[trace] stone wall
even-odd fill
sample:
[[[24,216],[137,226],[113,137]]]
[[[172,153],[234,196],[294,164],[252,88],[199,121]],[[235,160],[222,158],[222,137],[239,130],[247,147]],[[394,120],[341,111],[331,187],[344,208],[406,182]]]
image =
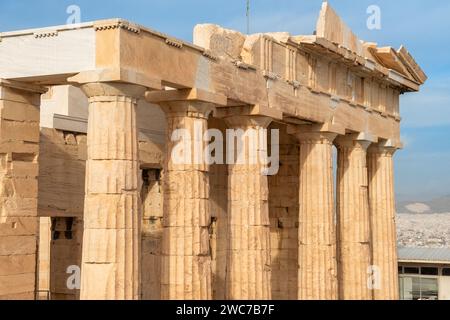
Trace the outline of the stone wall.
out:
[[[0,299],[34,299],[35,295],[36,272],[36,256],[38,225],[37,212],[37,203],[39,139],[39,94],[29,93],[17,90],[10,87],[3,87],[0,82]]]
[[[84,203],[84,183],[86,152],[86,135],[66,132],[47,128],[41,128],[39,184],[39,216],[60,217],[78,217],[82,219]]]

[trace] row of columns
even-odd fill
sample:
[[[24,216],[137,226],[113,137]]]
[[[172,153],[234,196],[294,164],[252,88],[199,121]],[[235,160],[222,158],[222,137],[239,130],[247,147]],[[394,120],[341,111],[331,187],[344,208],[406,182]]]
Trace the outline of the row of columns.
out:
[[[354,135],[338,136],[331,132],[297,133],[300,144],[300,163],[299,258],[298,297],[302,300],[312,299],[377,300],[398,299],[398,287],[394,190],[393,185],[393,155],[396,149],[362,139]],[[334,210],[332,152],[333,143],[338,148],[336,204],[336,216]]]
[[[397,299],[396,248],[392,156],[395,150],[350,136],[340,136],[336,133],[325,131],[300,131],[296,133],[300,146],[300,178],[298,299]],[[139,295],[139,223],[141,214],[138,183],[139,163],[136,118],[136,99],[143,95],[146,88],[123,84],[98,83],[81,86],[89,97],[90,109],[88,136],[88,157],[86,177],[85,226],[83,243],[81,299],[137,299]],[[176,144],[171,139],[173,130],[182,129],[194,134],[194,123],[201,123],[201,133],[206,132],[208,118],[215,105],[208,102],[192,101],[167,101],[159,103],[167,115],[167,131],[164,184],[164,211],[161,277],[162,299],[211,299],[211,253],[209,245],[209,228],[211,220],[209,208],[209,167],[205,164],[178,164],[173,162],[171,156]],[[226,299],[270,299],[270,229],[268,203],[268,179],[262,172],[263,166],[247,162],[228,166],[228,245],[226,291]],[[245,116],[225,117],[229,128],[242,130],[267,128],[271,120],[265,117]],[[337,208],[335,212],[332,148],[335,144],[338,149]]]

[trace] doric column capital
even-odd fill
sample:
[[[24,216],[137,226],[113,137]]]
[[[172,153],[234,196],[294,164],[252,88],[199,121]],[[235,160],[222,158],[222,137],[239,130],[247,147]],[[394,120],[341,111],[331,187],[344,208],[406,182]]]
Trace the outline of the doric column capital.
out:
[[[103,100],[106,97],[126,97],[134,99],[139,99],[143,97],[145,93],[148,89],[146,87],[139,85],[126,83],[114,82],[94,82],[90,83],[86,83],[79,86],[89,99],[97,99],[101,96]]]
[[[378,139],[370,134],[364,133],[359,133],[354,134],[350,134],[343,136],[339,136],[334,142],[336,146],[338,149],[351,148],[355,148],[362,149],[366,151],[372,143],[377,143]]]
[[[197,118],[207,119],[211,113],[215,110],[216,106],[227,106],[227,97],[223,95],[197,88],[192,88],[190,89],[167,90],[149,91],[145,92],[145,98],[147,102],[157,104],[161,106],[168,116],[172,116],[176,117],[181,116],[185,116]]]
[[[208,119],[210,115],[213,111],[216,106],[212,103],[208,102],[196,101],[184,100],[186,101],[175,101],[159,102],[158,104],[162,109],[168,117],[185,117],[203,119]]]
[[[300,144],[332,144],[338,135],[345,135],[345,129],[341,126],[336,124],[330,123],[326,123],[324,124],[301,125],[293,126],[294,125],[288,126],[288,134],[295,136],[299,140]]]
[[[398,149],[398,148],[389,143],[389,141],[382,141],[378,143],[371,144],[367,151],[370,154],[377,154],[385,156],[393,156]]]
[[[248,115],[241,115],[237,116],[230,116],[223,119],[230,128],[240,128],[244,129],[253,128],[257,129],[258,128],[268,128],[273,120],[272,118],[264,116]]]
[[[296,133],[294,136],[299,140],[300,144],[327,144],[332,145],[334,140],[335,140],[338,135],[337,133],[327,132],[304,132],[300,133]]]

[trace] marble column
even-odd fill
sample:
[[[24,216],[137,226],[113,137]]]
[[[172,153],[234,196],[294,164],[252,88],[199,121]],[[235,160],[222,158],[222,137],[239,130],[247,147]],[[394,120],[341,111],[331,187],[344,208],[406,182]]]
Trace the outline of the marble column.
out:
[[[162,299],[179,300],[206,300],[212,298],[212,286],[211,254],[209,239],[209,229],[211,222],[211,216],[209,208],[209,166],[204,162],[203,153],[206,143],[203,139],[204,134],[208,127],[208,118],[213,106],[213,104],[195,101],[176,101],[160,103],[167,117],[166,152],[163,182],[164,203],[163,208],[164,213],[163,226],[161,278],[161,289]]]
[[[332,154],[333,141],[338,134],[320,132],[296,133],[300,143],[299,221],[299,231],[298,240],[299,246],[298,267],[298,300],[333,300],[338,298],[337,283],[337,274],[335,218]]]
[[[137,99],[143,95],[146,88],[135,85],[112,83],[91,83],[80,86],[89,98],[89,115],[87,140],[88,150],[86,169],[86,183],[82,261],[81,300],[97,299],[102,300],[139,300],[139,269],[141,205],[139,185],[138,130],[136,123]]]
[[[336,142],[338,150],[337,193],[337,221],[338,243],[338,268],[339,298],[345,300],[372,300],[372,293],[369,283],[369,272],[371,264],[370,229],[367,174],[366,151],[371,142],[363,140],[358,140],[353,135],[337,137]]]
[[[396,218],[395,203],[393,161],[393,155],[397,149],[379,144],[369,147],[367,159],[368,163],[369,200],[372,241],[372,263],[374,267],[374,300],[399,300],[399,295],[398,274],[397,251],[397,238],[395,216]]]
[[[228,183],[228,249],[226,287],[226,299],[233,300],[267,300],[271,298],[270,273],[270,229],[268,199],[268,178],[263,171],[265,167],[256,157],[254,152],[260,150],[267,150],[267,145],[262,145],[258,138],[257,130],[266,129],[272,120],[265,117],[235,116],[225,119],[230,129],[239,130],[245,134],[244,138],[235,140],[242,142],[241,162],[236,158],[235,164],[229,164]],[[227,135],[227,144],[232,142]],[[227,148],[227,154],[231,149]]]

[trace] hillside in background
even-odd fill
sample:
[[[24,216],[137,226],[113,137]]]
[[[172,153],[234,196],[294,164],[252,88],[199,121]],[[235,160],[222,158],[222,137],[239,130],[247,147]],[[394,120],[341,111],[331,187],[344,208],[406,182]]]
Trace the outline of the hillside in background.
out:
[[[441,197],[434,199],[430,201],[399,201],[397,204],[397,212],[401,214],[402,213],[410,213],[414,214],[414,213],[418,214],[427,213],[435,214],[446,213],[450,213],[450,195]]]

